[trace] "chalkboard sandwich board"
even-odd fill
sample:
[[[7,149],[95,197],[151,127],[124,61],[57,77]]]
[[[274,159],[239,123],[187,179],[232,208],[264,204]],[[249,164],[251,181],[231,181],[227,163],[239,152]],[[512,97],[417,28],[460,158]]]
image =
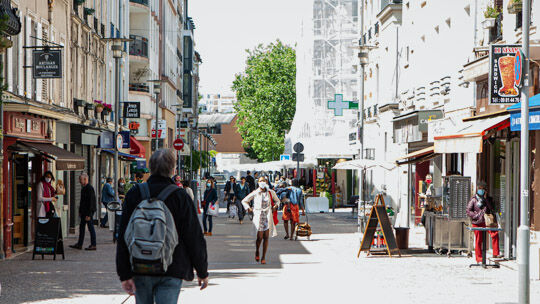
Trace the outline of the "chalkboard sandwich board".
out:
[[[386,208],[382,194],[378,194],[369,216],[368,222],[366,226],[360,248],[357,257],[359,257],[362,251],[366,251],[370,254],[381,254],[381,249],[372,249],[371,247],[378,225],[380,224],[384,239],[386,248],[385,253],[392,257],[397,255],[401,257],[390,221],[386,211]]]
[[[45,255],[53,255],[53,259],[55,260],[57,254],[61,254],[63,259],[65,259],[60,218],[55,217],[49,218],[43,217],[39,217],[37,220],[35,235],[34,248],[32,258],[33,260],[35,257],[35,255],[41,255],[43,260]]]

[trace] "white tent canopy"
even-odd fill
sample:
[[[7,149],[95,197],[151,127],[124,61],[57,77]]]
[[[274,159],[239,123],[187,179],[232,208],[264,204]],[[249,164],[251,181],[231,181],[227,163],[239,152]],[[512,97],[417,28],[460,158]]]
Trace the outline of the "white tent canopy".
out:
[[[220,171],[226,171],[230,172],[241,171],[248,171],[248,170],[257,172],[258,171],[279,171],[283,169],[292,169],[297,167],[297,163],[293,161],[273,161],[269,162],[260,163],[244,164],[235,164],[224,166],[217,169]],[[300,163],[300,168],[314,168],[317,162],[313,160],[307,160]]]
[[[332,169],[351,170],[365,169],[378,168],[382,168],[390,171],[394,169],[396,165],[390,162],[378,161],[367,159],[354,159],[356,160],[347,161],[336,164]]]

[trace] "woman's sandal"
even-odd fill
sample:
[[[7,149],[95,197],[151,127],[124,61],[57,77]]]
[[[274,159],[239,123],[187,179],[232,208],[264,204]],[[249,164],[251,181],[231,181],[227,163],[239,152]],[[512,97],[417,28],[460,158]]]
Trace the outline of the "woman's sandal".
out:
[[[261,262],[261,264],[266,264],[266,260],[264,259],[262,259]]]
[[[256,262],[259,262],[260,258],[257,254],[255,257]]]

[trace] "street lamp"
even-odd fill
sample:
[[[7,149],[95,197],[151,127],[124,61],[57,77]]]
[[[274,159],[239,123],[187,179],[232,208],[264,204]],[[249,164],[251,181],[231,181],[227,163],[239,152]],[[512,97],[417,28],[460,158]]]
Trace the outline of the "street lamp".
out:
[[[153,91],[155,95],[155,99],[156,105],[155,109],[156,113],[155,124],[155,134],[156,138],[155,142],[154,151],[158,151],[157,150],[159,146],[158,126],[159,110],[159,103],[158,96],[160,95],[161,91],[161,82],[163,82],[163,80],[149,80],[147,81],[153,83]]]
[[[114,165],[114,188],[116,200],[119,200],[118,193],[118,151],[118,125],[119,119],[120,89],[120,59],[122,59],[124,53],[123,48],[123,43],[132,41],[130,39],[122,38],[105,38],[104,41],[108,42],[112,42],[111,49],[113,53],[113,57],[115,60],[115,99],[114,122]]]

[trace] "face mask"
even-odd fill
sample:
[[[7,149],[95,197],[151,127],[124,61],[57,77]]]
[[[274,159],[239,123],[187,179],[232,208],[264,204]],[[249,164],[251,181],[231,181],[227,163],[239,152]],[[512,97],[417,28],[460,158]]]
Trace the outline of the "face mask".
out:
[[[126,184],[123,183],[118,184],[122,187]]]
[[[51,180],[53,179],[49,178],[45,178],[45,180],[47,183],[51,183]]]
[[[265,189],[269,186],[265,183],[267,182],[259,182],[259,186],[261,189]]]
[[[485,192],[485,190],[483,189],[479,189],[478,188],[477,193],[479,196],[484,196]]]
[[[431,184],[432,182],[432,180],[426,180],[426,183]]]
[[[206,185],[207,187],[211,187],[211,183],[207,183]]]

